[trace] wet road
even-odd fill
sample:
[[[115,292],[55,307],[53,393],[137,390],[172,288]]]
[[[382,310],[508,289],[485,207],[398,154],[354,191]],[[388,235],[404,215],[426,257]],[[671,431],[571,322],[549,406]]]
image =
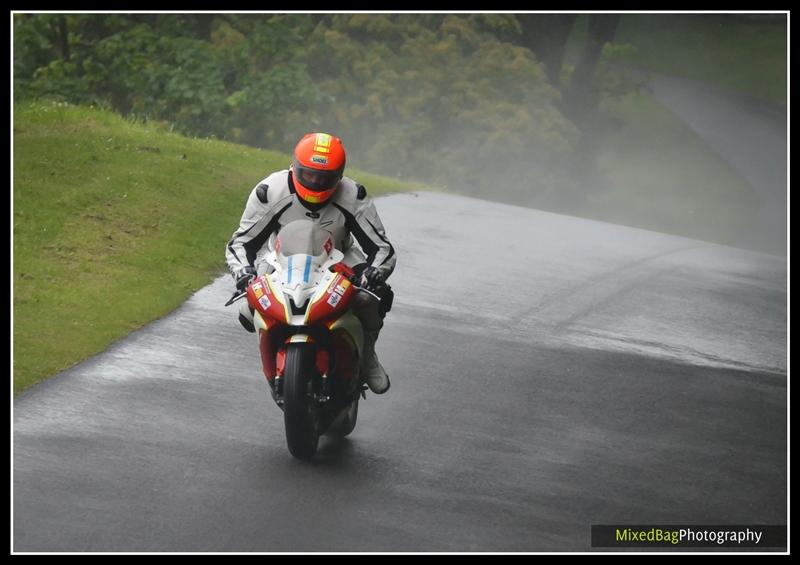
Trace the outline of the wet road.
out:
[[[347,440],[322,439],[317,457],[309,464],[293,460],[286,450],[281,412],[271,401],[260,368],[255,338],[239,327],[234,309],[222,307],[233,287],[227,276],[200,291],[176,312],[121,341],[102,354],[20,395],[14,402],[13,549],[23,551],[590,551],[590,525],[605,523],[786,523],[786,261],[782,258],[639,230],[444,194],[402,194],[379,199],[377,205],[400,259],[392,281],[397,296],[377,349],[394,385],[385,397],[370,395],[360,406],[358,427]]]

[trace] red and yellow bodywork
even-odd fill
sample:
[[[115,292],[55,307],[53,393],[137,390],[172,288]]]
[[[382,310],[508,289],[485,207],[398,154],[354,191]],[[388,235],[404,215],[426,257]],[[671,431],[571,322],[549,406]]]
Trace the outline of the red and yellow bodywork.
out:
[[[254,310],[254,324],[257,330],[264,374],[270,383],[276,376],[283,374],[286,344],[300,342],[313,343],[314,339],[310,334],[296,333],[286,338],[283,344],[275,344],[272,335],[273,330],[292,324],[306,326],[319,326],[329,331],[338,374],[345,379],[353,379],[358,375],[357,366],[363,344],[363,332],[360,322],[349,309],[357,291],[342,272],[338,272],[329,282],[315,293],[310,300],[300,323],[297,315],[293,316],[286,299],[267,274],[257,277],[247,289],[247,301]],[[317,350],[317,368],[321,374],[329,374],[331,358],[329,351],[320,346]]]

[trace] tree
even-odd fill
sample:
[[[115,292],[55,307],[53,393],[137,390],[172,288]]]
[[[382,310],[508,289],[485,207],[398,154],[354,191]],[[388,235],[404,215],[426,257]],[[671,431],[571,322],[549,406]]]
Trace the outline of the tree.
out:
[[[619,14],[593,14],[589,16],[587,37],[574,71],[565,97],[565,108],[574,121],[582,123],[593,115],[597,104],[597,100],[593,86],[594,76],[605,44],[613,40],[616,31],[620,16]]]
[[[520,41],[522,45],[532,50],[544,65],[549,80],[557,89],[560,84],[560,76],[566,44],[577,17],[575,14],[517,14],[516,16],[521,28],[521,34]]]

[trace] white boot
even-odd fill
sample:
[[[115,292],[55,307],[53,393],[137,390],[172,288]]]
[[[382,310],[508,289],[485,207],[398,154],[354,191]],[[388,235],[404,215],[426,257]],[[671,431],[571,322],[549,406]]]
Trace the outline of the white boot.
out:
[[[389,390],[390,384],[388,375],[383,367],[377,358],[374,348],[379,332],[365,332],[364,347],[364,355],[362,365],[362,370],[364,373],[365,379],[371,391],[376,394],[382,394]]]

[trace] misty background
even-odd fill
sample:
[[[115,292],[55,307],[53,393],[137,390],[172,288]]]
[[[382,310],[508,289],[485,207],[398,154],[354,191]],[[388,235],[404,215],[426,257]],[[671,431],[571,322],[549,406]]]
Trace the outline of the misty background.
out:
[[[786,254],[786,163],[787,19],[785,14],[181,14],[14,14],[14,102],[48,99],[107,108],[134,120],[196,137],[211,137],[287,153],[307,131],[328,131],[342,138],[348,150],[348,165],[403,180],[419,181],[466,195],[662,231],[777,254]]]

